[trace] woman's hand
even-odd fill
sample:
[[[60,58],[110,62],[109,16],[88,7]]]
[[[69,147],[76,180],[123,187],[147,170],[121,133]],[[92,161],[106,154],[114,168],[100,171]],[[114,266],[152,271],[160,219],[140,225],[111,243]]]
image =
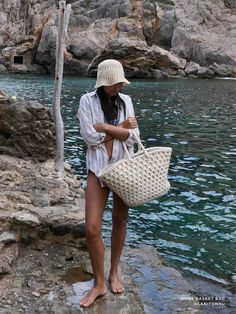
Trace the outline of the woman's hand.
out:
[[[129,117],[129,118],[125,120],[120,124],[118,125],[121,127],[127,129],[134,129],[138,127],[137,119],[134,117]]]

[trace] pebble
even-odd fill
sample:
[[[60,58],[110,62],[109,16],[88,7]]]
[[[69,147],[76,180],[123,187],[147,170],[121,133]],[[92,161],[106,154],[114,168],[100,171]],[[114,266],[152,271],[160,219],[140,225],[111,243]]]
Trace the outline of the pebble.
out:
[[[40,293],[39,293],[35,291],[33,291],[32,294],[33,295],[36,297],[40,297]]]

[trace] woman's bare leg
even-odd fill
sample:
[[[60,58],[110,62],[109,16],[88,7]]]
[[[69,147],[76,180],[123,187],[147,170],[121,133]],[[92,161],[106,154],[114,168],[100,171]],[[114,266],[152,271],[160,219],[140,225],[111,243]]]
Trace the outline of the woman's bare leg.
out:
[[[111,289],[113,293],[123,293],[124,289],[121,283],[118,272],[118,268],[121,254],[124,244],[126,235],[127,224],[128,220],[128,207],[123,201],[120,197],[113,193],[113,203],[112,222],[112,226],[111,249],[111,267],[110,271],[109,280],[111,284]]]
[[[86,236],[87,244],[93,270],[94,280],[94,284],[92,288],[84,298],[80,302],[81,307],[88,307],[94,303],[95,299],[99,296],[106,294],[107,290],[104,277],[104,247],[101,235],[102,227],[102,221],[104,209],[108,197],[109,191],[107,188],[101,188],[100,183],[97,177],[91,172],[89,172],[87,182],[86,197],[85,214]]]

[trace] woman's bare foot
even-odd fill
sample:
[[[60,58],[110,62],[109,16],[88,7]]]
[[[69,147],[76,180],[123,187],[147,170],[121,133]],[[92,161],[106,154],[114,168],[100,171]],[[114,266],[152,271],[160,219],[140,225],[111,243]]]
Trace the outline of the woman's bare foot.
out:
[[[110,274],[109,279],[109,280],[111,287],[111,291],[116,294],[120,294],[124,292],[124,287],[122,285],[118,275],[113,275],[111,276]]]
[[[93,286],[93,287],[88,293],[80,302],[80,306],[86,308],[92,305],[97,298],[101,296],[103,296],[107,293],[107,289],[106,286],[99,288],[95,286]]]

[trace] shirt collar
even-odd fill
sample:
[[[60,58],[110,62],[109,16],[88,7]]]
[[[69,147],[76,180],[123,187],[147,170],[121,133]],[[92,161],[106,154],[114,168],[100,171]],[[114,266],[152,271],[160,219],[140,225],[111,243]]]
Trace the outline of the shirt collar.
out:
[[[95,90],[89,93],[91,94],[89,95],[93,96],[97,96],[97,90]]]
[[[97,90],[95,90],[89,93],[91,94],[89,95],[94,96],[99,96],[97,94]],[[118,93],[118,94],[124,101],[122,93]]]

